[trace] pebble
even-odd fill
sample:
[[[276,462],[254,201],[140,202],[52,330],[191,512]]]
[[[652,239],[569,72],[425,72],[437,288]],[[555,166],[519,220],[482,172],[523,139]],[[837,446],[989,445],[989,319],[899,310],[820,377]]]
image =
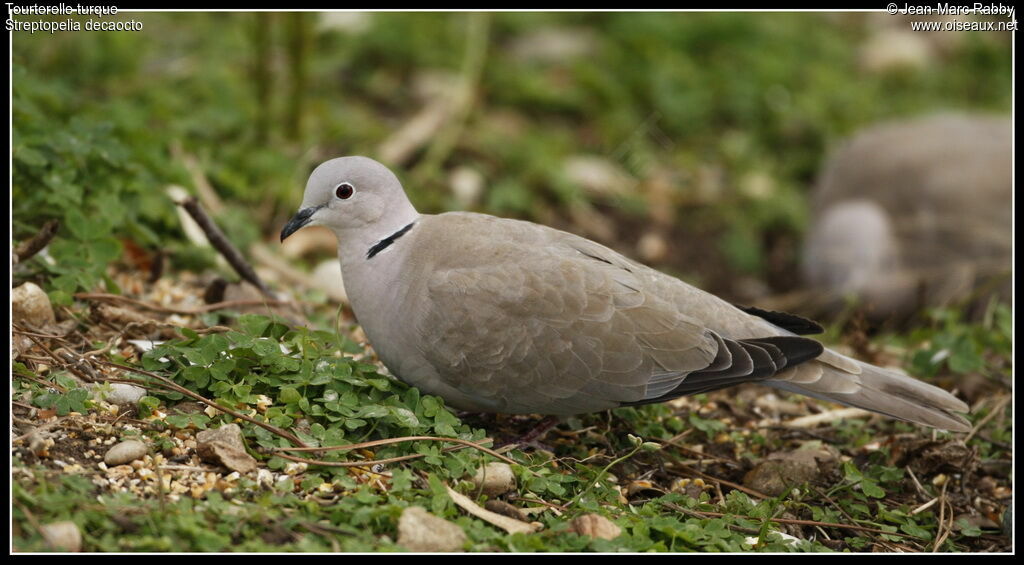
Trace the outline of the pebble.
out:
[[[233,471],[244,473],[257,469],[257,461],[245,451],[240,427],[236,424],[228,424],[216,429],[200,431],[196,436],[197,445],[195,450],[204,461],[222,465]]]
[[[115,466],[129,463],[133,461],[141,458],[147,454],[149,449],[147,444],[141,441],[135,440],[126,440],[109,449],[104,458],[104,462],[109,466]]]
[[[109,392],[102,393],[102,399],[111,404],[119,406],[134,406],[145,396],[147,392],[144,388],[133,385],[122,383],[111,383]]]
[[[622,532],[620,527],[603,516],[596,514],[585,514],[573,520],[571,524],[571,531],[583,536],[608,540],[614,539],[619,536]]]
[[[448,552],[461,551],[467,540],[465,532],[455,524],[431,514],[419,506],[411,506],[403,511],[398,523],[398,544],[411,551],[418,552]]]
[[[77,525],[71,521],[63,521],[46,524],[40,527],[40,532],[52,550],[64,552],[77,552],[81,550],[82,538],[81,533]]]
[[[482,489],[483,493],[492,498],[509,492],[516,488],[516,481],[515,476],[511,468],[508,464],[501,462],[491,462],[480,468],[471,480],[478,489]]]
[[[26,282],[11,291],[11,316],[14,321],[25,322],[34,327],[41,328],[54,324],[56,320],[48,295],[38,286],[31,282]]]

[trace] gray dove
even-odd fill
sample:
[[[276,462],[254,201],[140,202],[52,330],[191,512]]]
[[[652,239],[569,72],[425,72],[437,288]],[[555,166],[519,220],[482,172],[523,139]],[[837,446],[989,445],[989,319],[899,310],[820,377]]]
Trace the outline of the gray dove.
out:
[[[994,291],[1007,299],[1012,295],[1010,276],[1012,269],[1012,197],[1013,175],[1012,124],[1008,118],[981,115],[943,114],[885,123],[862,130],[839,146],[825,164],[812,196],[812,219],[804,251],[803,274],[809,285],[833,297],[824,308],[835,311],[846,307],[845,295],[859,296],[871,318],[879,320],[912,313],[924,305],[944,305],[966,300],[976,293],[980,304]]]
[[[794,315],[737,306],[627,258],[591,240],[534,223],[466,212],[427,215],[416,212],[396,175],[370,158],[354,156],[332,159],[318,166],[309,177],[300,209],[281,231],[281,241],[304,226],[325,225],[336,233],[342,274],[353,311],[382,362],[399,378],[427,393],[442,397],[452,407],[475,412],[532,413],[563,416],[659,402],[751,381],[937,428],[966,432],[971,427],[958,412],[968,412],[967,405],[942,389],[834,352],[804,335],[821,332],[819,325]]]

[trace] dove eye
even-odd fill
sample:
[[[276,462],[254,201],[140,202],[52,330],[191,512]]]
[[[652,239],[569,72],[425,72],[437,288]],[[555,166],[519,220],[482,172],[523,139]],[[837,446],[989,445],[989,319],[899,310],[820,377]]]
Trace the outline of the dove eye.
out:
[[[342,183],[337,186],[335,192],[336,196],[340,199],[347,199],[351,197],[354,192],[354,188],[351,184],[347,183]]]

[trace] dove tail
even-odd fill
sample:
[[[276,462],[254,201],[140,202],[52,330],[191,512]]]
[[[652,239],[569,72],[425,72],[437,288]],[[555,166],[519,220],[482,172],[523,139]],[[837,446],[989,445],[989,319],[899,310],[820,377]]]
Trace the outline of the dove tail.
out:
[[[936,428],[960,432],[970,431],[971,427],[969,421],[959,414],[969,412],[969,406],[945,390],[891,370],[885,369],[843,356],[839,356],[848,368],[851,361],[860,370],[859,374],[836,367],[822,360],[805,364],[807,368],[802,370],[797,367],[763,383],[779,389],[884,414],[890,417]]]

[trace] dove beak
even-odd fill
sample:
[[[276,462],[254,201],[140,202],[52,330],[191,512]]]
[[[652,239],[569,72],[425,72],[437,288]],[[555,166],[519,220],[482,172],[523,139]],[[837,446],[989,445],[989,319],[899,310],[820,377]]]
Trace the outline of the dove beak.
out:
[[[283,228],[280,235],[280,240],[283,241],[292,234],[310,223],[313,215],[323,206],[315,206],[300,210]]]

